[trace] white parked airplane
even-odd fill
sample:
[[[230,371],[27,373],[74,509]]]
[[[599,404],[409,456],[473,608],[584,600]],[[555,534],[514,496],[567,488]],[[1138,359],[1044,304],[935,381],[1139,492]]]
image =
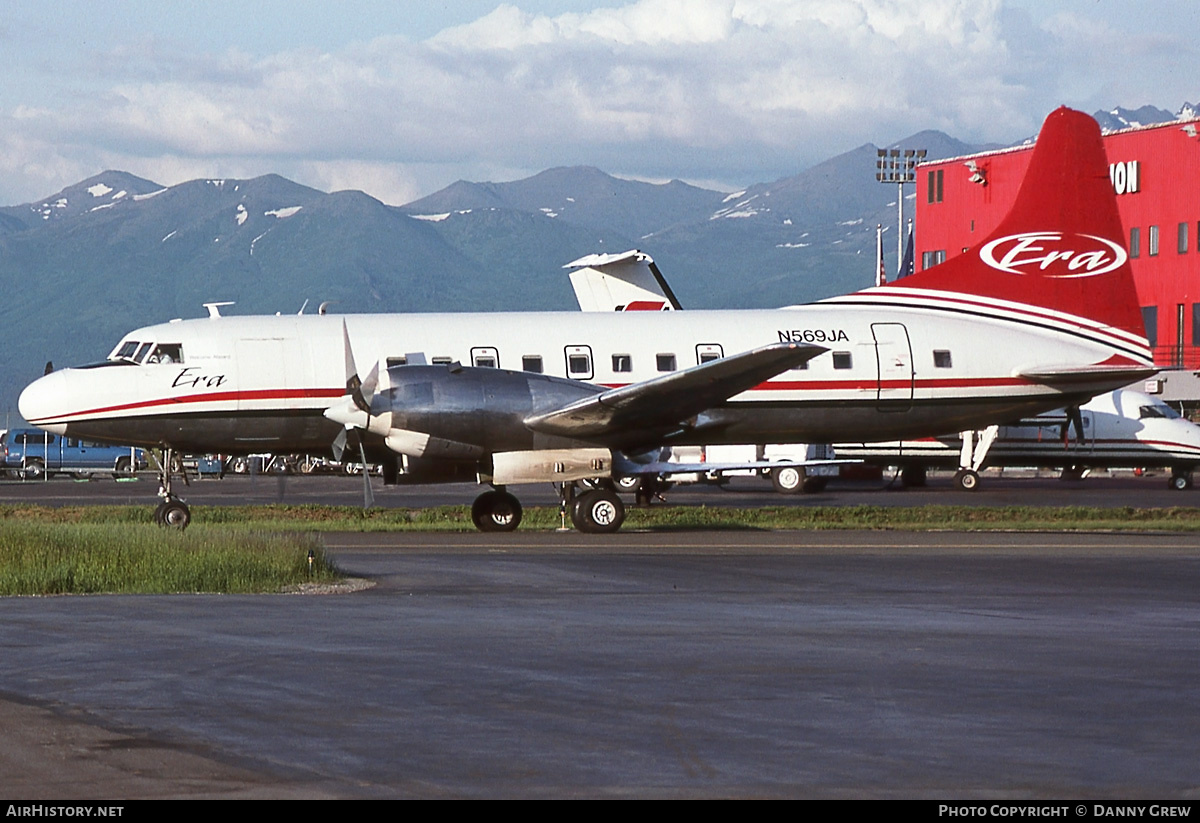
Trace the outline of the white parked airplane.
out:
[[[1013,211],[976,250],[893,284],[786,310],[730,311],[221,317],[213,306],[209,317],[145,327],[127,334],[103,363],[53,372],[29,385],[19,400],[23,417],[44,429],[83,437],[194,452],[319,452],[354,432],[363,452],[416,482],[474,476],[497,487],[476,499],[472,516],[483,531],[516,528],[521,506],[505,485],[561,481],[566,500],[576,480],[635,472],[639,456],[673,444],[837,442],[870,436],[888,440],[967,430],[1080,402],[1155,371],[1144,332],[1098,127],[1086,114],[1061,108],[1047,118]],[[597,488],[573,498],[571,519],[583,531],[613,531],[624,519],[623,505],[613,492]],[[164,472],[159,521],[184,526],[190,517],[186,504],[171,494],[169,471]],[[354,362],[374,364],[363,380]]]
[[[1069,476],[1080,477],[1085,468],[1138,468],[1163,467],[1171,469],[1170,488],[1181,490],[1191,487],[1194,468],[1200,464],[1200,427],[1184,418],[1160,399],[1132,390],[1125,389],[1101,394],[1079,408],[1078,415],[1061,410],[1021,419],[1000,426],[981,467],[1060,467]],[[899,466],[905,485],[923,485],[926,467],[959,468],[962,460],[959,434],[933,438],[877,443],[838,443],[838,455],[870,463]]]

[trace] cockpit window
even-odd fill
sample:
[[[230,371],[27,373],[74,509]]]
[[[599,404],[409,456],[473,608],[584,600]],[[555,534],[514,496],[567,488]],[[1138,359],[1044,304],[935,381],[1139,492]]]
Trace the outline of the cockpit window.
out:
[[[1172,408],[1165,404],[1154,404],[1140,406],[1140,411],[1139,418],[1142,419],[1154,418],[1179,419],[1180,415]]]
[[[136,354],[133,358],[136,362],[141,362],[152,347],[153,343],[143,343],[138,349]]]
[[[163,364],[176,363],[182,363],[183,361],[181,344],[168,344],[160,343],[154,349],[145,362],[149,364],[159,363]]]
[[[120,345],[118,349],[110,356],[110,359],[134,359],[134,354],[138,351],[139,343],[136,341],[126,341]]]

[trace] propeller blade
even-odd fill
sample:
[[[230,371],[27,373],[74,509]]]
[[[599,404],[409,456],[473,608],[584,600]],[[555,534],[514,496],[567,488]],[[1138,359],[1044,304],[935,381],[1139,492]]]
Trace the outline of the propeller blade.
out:
[[[348,440],[347,431],[344,427],[335,438],[332,444],[332,452],[334,460],[339,463],[343,462],[342,460]]]
[[[370,468],[366,458],[365,449],[361,438],[359,438],[359,449],[362,462],[362,472],[364,487],[364,510],[371,508],[375,505],[373,491],[370,482]]]

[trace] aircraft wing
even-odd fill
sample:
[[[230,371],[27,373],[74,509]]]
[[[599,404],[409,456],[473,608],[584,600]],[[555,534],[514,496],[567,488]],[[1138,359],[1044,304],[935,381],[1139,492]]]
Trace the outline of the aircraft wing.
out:
[[[776,343],[645,381],[613,389],[576,401],[556,410],[527,417],[524,422],[531,429],[543,433],[593,441],[619,447],[654,439],[686,427],[690,420],[702,412],[787,370],[801,365],[827,350],[820,346],[791,343]]]

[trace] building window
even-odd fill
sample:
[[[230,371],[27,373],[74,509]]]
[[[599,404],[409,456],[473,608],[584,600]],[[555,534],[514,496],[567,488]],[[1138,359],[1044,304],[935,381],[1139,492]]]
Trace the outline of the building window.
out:
[[[612,354],[612,368],[613,372],[622,373],[632,371],[632,357],[628,354]]]
[[[1192,344],[1195,346],[1200,346],[1200,303],[1194,303],[1192,306]]]
[[[934,366],[937,368],[952,368],[952,361],[951,352],[948,350],[934,350],[933,353]]]
[[[407,356],[394,356],[386,358],[386,365],[389,369],[396,366],[402,366],[407,365]]]
[[[1179,254],[1185,254],[1188,250],[1189,241],[1188,240],[1188,234],[1189,226],[1187,222],[1182,222],[1178,224],[1177,250]]]
[[[1135,227],[1130,229],[1129,251],[1129,255],[1131,259],[1140,257],[1140,228]]]
[[[852,368],[852,361],[851,352],[833,352],[833,368],[840,370]]]
[[[522,358],[522,370],[528,372],[541,374],[543,371],[543,361],[541,355],[524,355]]]
[[[1159,252],[1159,226],[1150,226],[1148,230],[1148,256],[1157,256]]]
[[[943,202],[944,192],[944,170],[939,169],[929,171],[927,177],[927,202],[931,204]]]
[[[660,372],[670,372],[676,370],[676,355],[668,353],[661,353],[656,355],[657,370]]]
[[[946,255],[944,250],[922,252],[922,269],[928,269],[945,261]]]
[[[1148,342],[1151,348],[1157,346],[1157,307],[1151,306],[1149,307],[1142,307],[1143,322]]]

